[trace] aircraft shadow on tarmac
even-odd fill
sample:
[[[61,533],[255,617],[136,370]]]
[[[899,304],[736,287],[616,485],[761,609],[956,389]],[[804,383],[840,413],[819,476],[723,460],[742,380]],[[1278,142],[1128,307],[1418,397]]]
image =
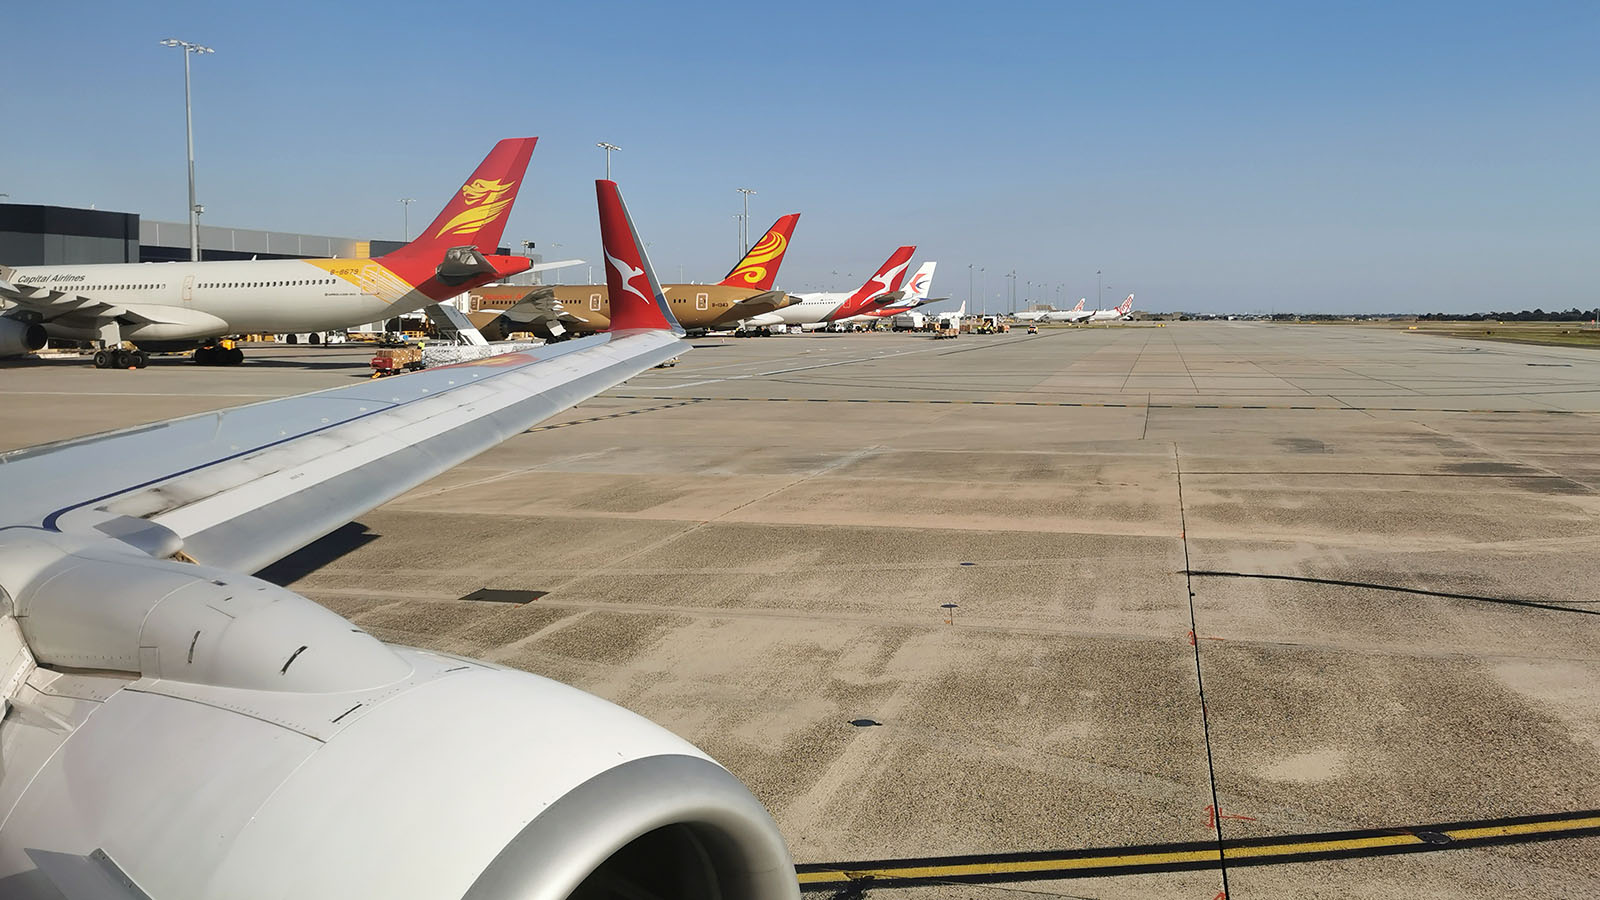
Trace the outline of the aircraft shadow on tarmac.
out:
[[[379,538],[379,534],[373,533],[361,522],[351,522],[326,535],[257,572],[255,576],[274,584],[286,586],[310,574]]]

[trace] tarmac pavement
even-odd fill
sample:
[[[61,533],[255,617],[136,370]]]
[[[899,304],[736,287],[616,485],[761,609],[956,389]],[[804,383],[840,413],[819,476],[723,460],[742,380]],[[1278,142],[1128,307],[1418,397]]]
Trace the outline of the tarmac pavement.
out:
[[[266,572],[388,640],[483,657],[569,682],[640,712],[703,747],[749,785],[773,813],[801,864],[945,857],[920,886],[830,886],[826,895],[937,898],[1037,894],[1080,897],[1268,897],[1567,897],[1600,895],[1600,840],[1558,816],[1600,811],[1600,611],[1591,587],[1600,575],[1600,355],[1585,350],[1471,342],[1374,327],[1180,323],[1164,327],[1067,328],[935,342],[922,335],[794,335],[755,340],[699,339],[676,368],[651,371],[412,491]],[[251,349],[246,365],[218,370],[160,361],[137,373],[59,361],[0,367],[3,449],[360,380],[368,371],[359,347]],[[461,600],[481,588],[544,592],[524,605]],[[1392,837],[1430,851],[1387,856],[1360,843]],[[1069,855],[1105,851],[1070,867],[995,854]],[[1414,838],[1469,819],[1500,830],[1484,844],[1470,827]],[[1341,846],[1305,835],[1381,832]],[[1246,861],[1230,841],[1265,845]]]

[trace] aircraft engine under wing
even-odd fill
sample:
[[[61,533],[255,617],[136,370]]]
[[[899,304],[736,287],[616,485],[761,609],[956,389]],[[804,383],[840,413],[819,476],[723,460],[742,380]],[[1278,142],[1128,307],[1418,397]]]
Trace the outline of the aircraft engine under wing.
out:
[[[631,328],[470,363],[0,454],[0,752],[0,897],[35,899],[363,898],[497,900],[633,897],[792,900],[799,894],[791,860],[770,816],[736,778],[687,742],[634,714],[560,683],[473,660],[384,644],[306,597],[247,574],[530,425],[687,350],[667,314],[650,314],[642,299]],[[612,184],[601,218],[625,216]],[[617,259],[643,260],[642,248],[611,248],[606,249]]]

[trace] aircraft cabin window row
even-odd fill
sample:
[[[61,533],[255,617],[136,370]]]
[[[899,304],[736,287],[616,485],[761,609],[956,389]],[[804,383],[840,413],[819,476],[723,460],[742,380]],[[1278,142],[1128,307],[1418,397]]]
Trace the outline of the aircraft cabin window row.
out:
[[[250,288],[261,287],[322,285],[334,283],[334,279],[318,279],[313,280],[276,281],[272,282],[251,282],[203,283],[196,286],[200,288]]]
[[[119,290],[144,290],[165,288],[166,284],[158,284],[143,283],[139,284],[88,285],[74,287],[78,290],[90,291]]]

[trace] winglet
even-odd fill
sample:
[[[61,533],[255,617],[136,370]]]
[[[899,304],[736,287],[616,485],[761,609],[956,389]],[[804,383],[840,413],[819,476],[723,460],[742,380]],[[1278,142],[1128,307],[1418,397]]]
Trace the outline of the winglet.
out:
[[[679,335],[686,333],[671,312],[615,181],[597,180],[596,186],[603,251],[606,258],[606,272],[612,331],[641,329],[670,330]]]
[[[761,239],[748,252],[719,284],[723,286],[750,288],[762,291],[771,291],[800,214],[796,213],[786,215],[777,220]]]

